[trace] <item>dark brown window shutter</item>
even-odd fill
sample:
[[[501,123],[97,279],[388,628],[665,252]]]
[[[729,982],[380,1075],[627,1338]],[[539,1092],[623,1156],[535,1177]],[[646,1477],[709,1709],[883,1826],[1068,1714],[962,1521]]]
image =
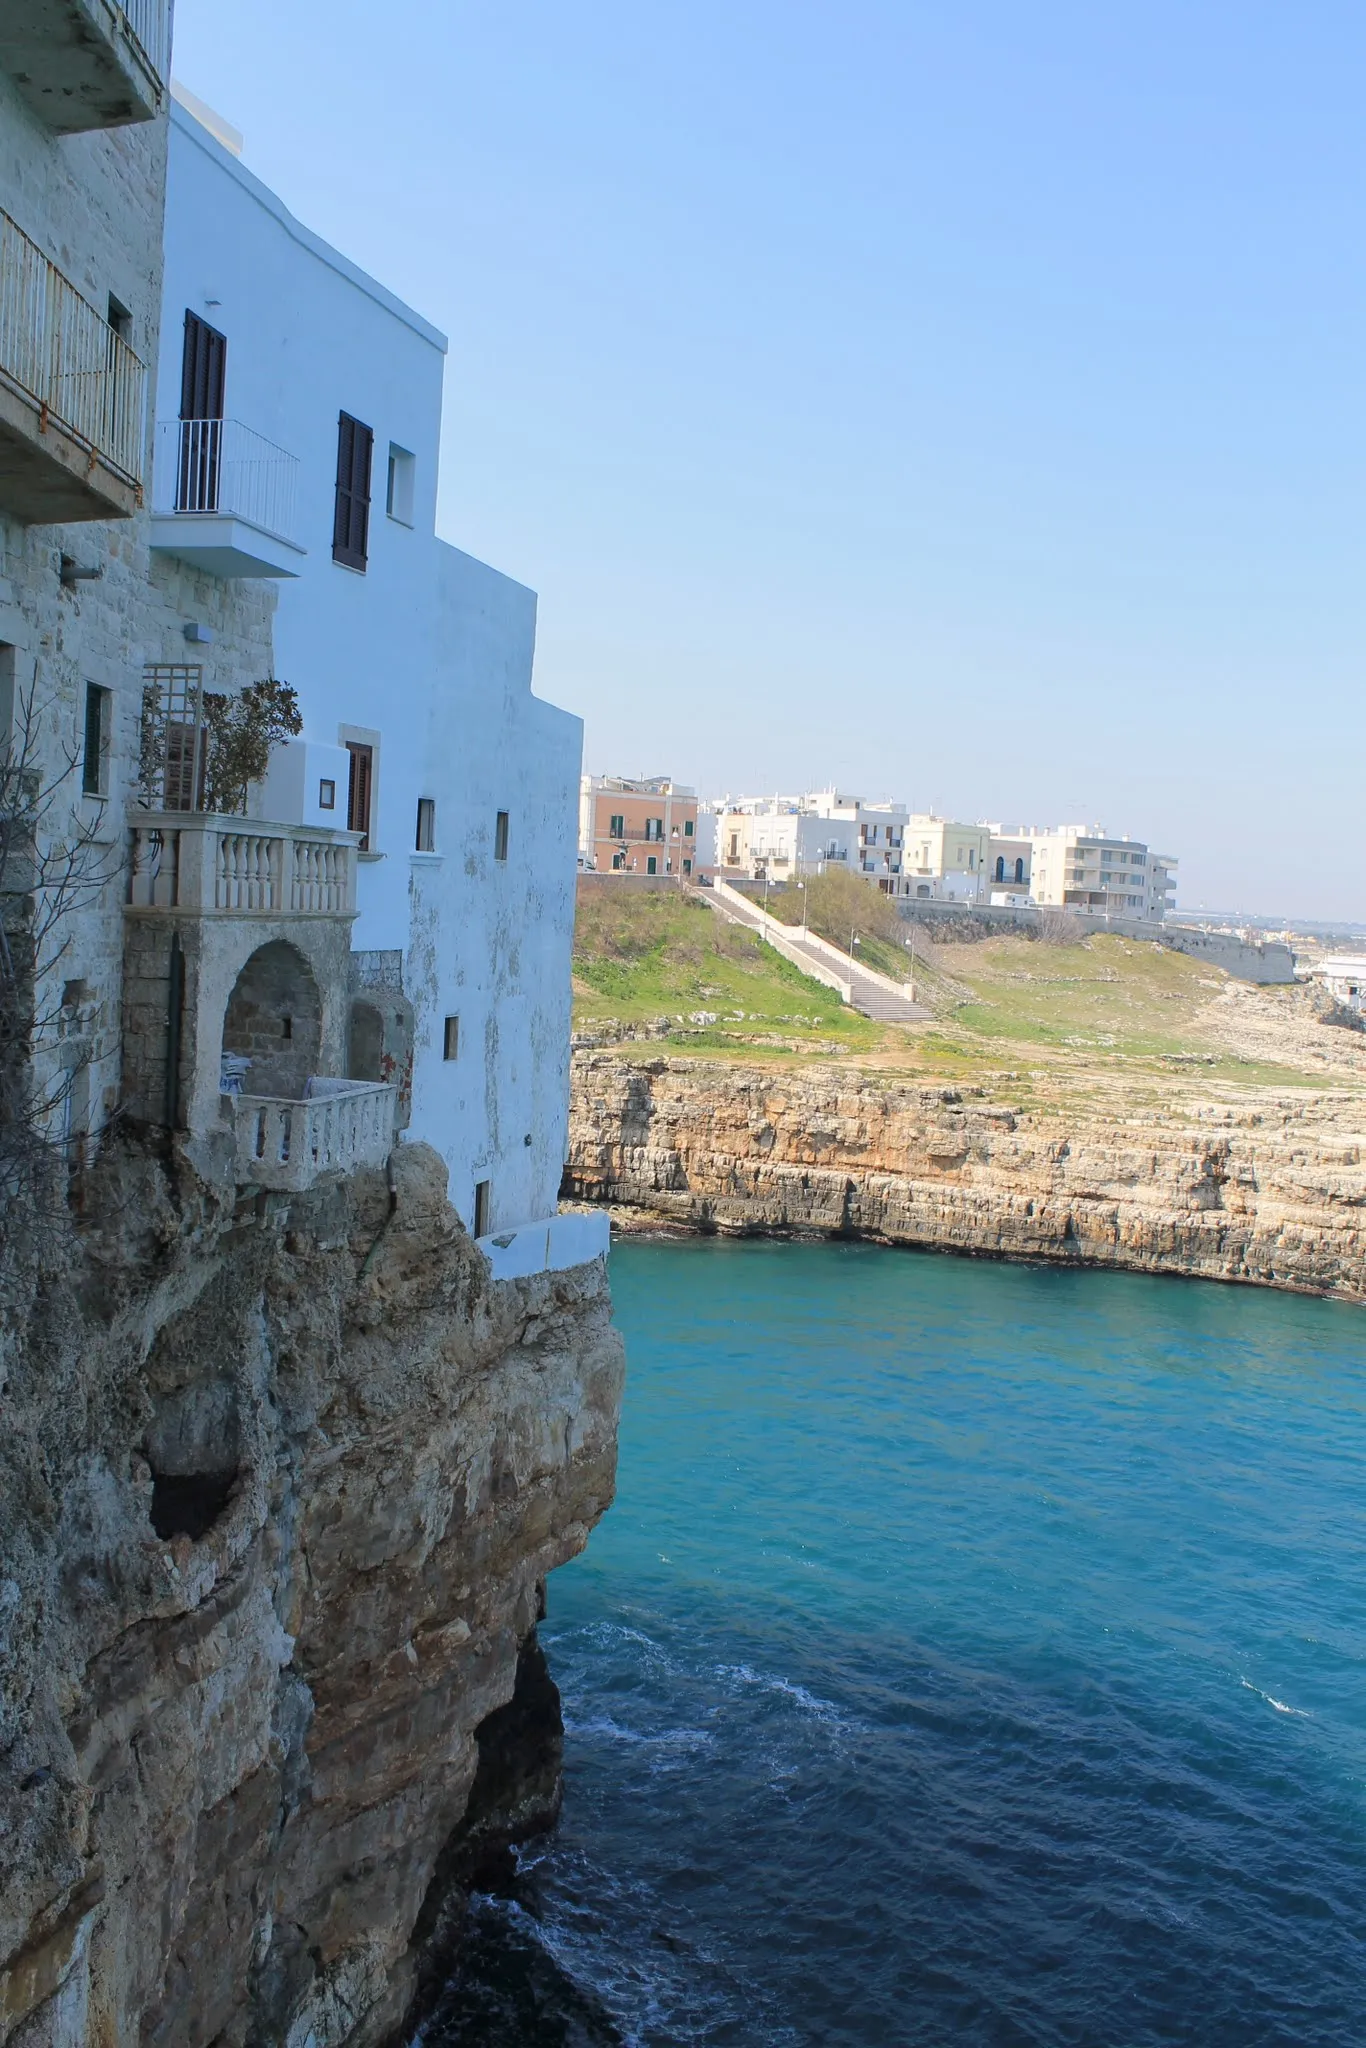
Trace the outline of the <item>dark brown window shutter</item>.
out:
[[[368,533],[374,436],[372,429],[343,412],[339,419],[333,553],[335,561],[362,571],[366,568],[368,557]]]
[[[368,851],[371,822],[371,800],[373,765],[373,748],[367,744],[348,742],[347,749],[350,759],[348,794],[347,829],[361,833],[360,851]]]

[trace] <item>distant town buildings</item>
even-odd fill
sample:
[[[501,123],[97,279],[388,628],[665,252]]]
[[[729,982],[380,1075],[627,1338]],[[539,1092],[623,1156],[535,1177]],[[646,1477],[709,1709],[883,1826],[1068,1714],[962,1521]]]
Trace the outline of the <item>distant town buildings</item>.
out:
[[[964,822],[886,801],[874,803],[837,788],[798,794],[744,795],[698,800],[693,791],[665,777],[646,779],[584,775],[580,811],[580,866],[604,872],[704,880],[714,876],[785,884],[833,870],[857,874],[895,900],[1016,908],[1044,906],[1140,922],[1163,922],[1175,894],[1177,861],[1130,837],[1107,834],[1099,824],[1008,828],[995,821]]]
[[[709,866],[726,873],[773,881],[797,880],[836,867],[865,877],[884,893],[899,898],[907,893],[905,857],[906,808],[890,803],[870,804],[855,795],[833,790],[792,795],[726,797],[704,807],[711,822],[706,837]]]
[[[666,777],[634,778],[582,775],[580,789],[579,857],[581,867],[602,872],[690,879],[695,874],[698,804],[695,791]]]

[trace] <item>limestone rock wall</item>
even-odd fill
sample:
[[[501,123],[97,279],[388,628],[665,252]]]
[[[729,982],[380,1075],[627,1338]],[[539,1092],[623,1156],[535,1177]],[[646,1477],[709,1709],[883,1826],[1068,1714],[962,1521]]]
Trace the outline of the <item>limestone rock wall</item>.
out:
[[[683,1058],[634,1059],[591,1049],[575,1055],[566,1193],[657,1221],[728,1230],[836,1232],[960,1251],[1098,1264],[1257,1283],[1366,1301],[1366,1102],[1347,1094],[1252,1093],[1234,1103],[1184,1098],[1161,1108],[1062,1102],[1028,1108],[990,1100],[979,1090],[911,1085],[834,1068],[779,1072]]]
[[[622,1361],[602,1265],[494,1284],[447,1201],[442,1163],[424,1146],[399,1149],[395,1203],[378,1173],[288,1203],[252,1199],[223,1214],[180,1156],[109,1144],[82,1195],[84,1221],[8,1299],[0,1369],[0,2039],[16,2048],[366,2048],[394,2037],[423,1970],[428,1934],[454,1924],[442,1889],[459,1878],[462,1841],[533,1827],[555,1810],[558,1720],[533,1640],[546,1574],[578,1551],[612,1497]]]

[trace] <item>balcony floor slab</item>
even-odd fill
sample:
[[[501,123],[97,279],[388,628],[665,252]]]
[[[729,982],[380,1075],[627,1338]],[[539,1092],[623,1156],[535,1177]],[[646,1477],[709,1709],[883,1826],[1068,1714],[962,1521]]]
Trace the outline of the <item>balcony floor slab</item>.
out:
[[[110,467],[50,415],[45,420],[39,407],[0,378],[0,509],[24,523],[41,524],[132,517],[141,500],[141,487]]]
[[[151,550],[172,555],[225,580],[291,579],[300,575],[307,550],[238,516],[218,513],[192,513],[156,512],[152,518]]]
[[[0,68],[10,74],[36,114],[56,135],[86,132],[150,120],[160,111],[164,89],[151,60],[130,32],[121,9],[107,0],[7,0],[0,22]]]

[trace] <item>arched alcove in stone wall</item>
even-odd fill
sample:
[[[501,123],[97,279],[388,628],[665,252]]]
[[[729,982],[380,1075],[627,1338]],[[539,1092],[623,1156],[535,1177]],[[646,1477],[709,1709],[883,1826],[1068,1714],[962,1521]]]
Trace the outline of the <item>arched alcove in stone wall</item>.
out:
[[[383,1079],[384,1037],[384,1021],[380,1011],[373,1003],[356,998],[351,1005],[348,1047],[347,1074],[351,1080],[377,1083]]]
[[[287,941],[275,940],[257,949],[241,969],[229,998],[223,1024],[222,1053],[247,1058],[251,1062],[242,1083],[245,1094],[301,1099],[308,1078],[319,1071],[322,1029],[322,1005],[317,983],[305,956]]]

